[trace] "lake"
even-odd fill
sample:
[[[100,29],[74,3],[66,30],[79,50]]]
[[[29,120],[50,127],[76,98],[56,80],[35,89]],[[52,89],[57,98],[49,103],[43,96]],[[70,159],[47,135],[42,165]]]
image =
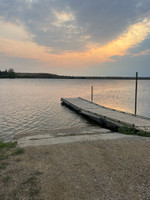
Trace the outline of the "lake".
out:
[[[45,131],[59,129],[67,129],[79,127],[83,128],[88,127],[94,126],[96,125],[64,106],[62,106],[60,101],[61,97],[81,97],[90,100],[90,93],[91,87],[93,84],[94,92],[94,102],[108,107],[132,113],[134,113],[135,84],[135,80],[105,80],[65,79],[0,79],[0,137],[5,139],[10,142],[15,134],[19,134],[26,133],[32,131]],[[138,103],[137,114],[145,116],[150,117],[150,80],[138,80]]]

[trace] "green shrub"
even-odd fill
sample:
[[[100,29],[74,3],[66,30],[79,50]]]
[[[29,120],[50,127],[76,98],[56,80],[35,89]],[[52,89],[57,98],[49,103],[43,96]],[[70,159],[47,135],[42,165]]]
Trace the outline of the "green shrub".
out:
[[[135,129],[126,127],[124,126],[121,127],[120,128],[119,126],[118,131],[125,134],[132,134],[132,135],[136,134],[136,133]]]
[[[123,127],[119,127],[118,130],[118,131],[124,134],[135,135],[143,136],[150,137],[150,132],[143,131],[139,131],[133,128],[128,128],[130,127],[121,126]]]

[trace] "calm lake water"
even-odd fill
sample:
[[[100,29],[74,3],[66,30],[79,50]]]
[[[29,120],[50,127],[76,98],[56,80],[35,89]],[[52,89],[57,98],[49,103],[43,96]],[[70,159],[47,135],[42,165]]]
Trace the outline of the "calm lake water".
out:
[[[112,108],[132,113],[134,112],[135,80],[74,80],[40,79],[13,79],[15,80],[8,79],[0,80],[0,137],[6,138],[7,140],[11,140],[15,134],[19,134],[32,131],[36,131],[43,130],[43,131],[59,129],[69,129],[67,128],[94,126],[90,121],[88,121],[81,116],[61,105],[60,100],[61,97],[82,97],[90,101],[90,94],[91,84],[94,88],[94,102]],[[139,80],[138,83],[138,106],[137,113],[144,116],[150,117],[150,81],[144,80]]]

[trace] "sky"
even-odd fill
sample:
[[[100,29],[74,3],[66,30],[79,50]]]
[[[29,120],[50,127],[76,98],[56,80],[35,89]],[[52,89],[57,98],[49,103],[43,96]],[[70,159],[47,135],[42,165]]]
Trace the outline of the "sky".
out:
[[[17,72],[38,72],[51,73],[63,75],[68,75],[103,76],[135,76],[136,71],[141,76],[150,76],[150,0],[62,0],[0,0],[0,70],[12,68]]]

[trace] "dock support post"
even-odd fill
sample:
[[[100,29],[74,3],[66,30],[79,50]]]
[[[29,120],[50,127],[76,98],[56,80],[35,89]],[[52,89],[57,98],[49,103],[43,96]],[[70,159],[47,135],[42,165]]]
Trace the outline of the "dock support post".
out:
[[[91,102],[93,102],[93,86],[91,86]]]
[[[138,77],[138,72],[136,72],[136,78],[135,91],[135,116],[137,113],[137,91]]]

